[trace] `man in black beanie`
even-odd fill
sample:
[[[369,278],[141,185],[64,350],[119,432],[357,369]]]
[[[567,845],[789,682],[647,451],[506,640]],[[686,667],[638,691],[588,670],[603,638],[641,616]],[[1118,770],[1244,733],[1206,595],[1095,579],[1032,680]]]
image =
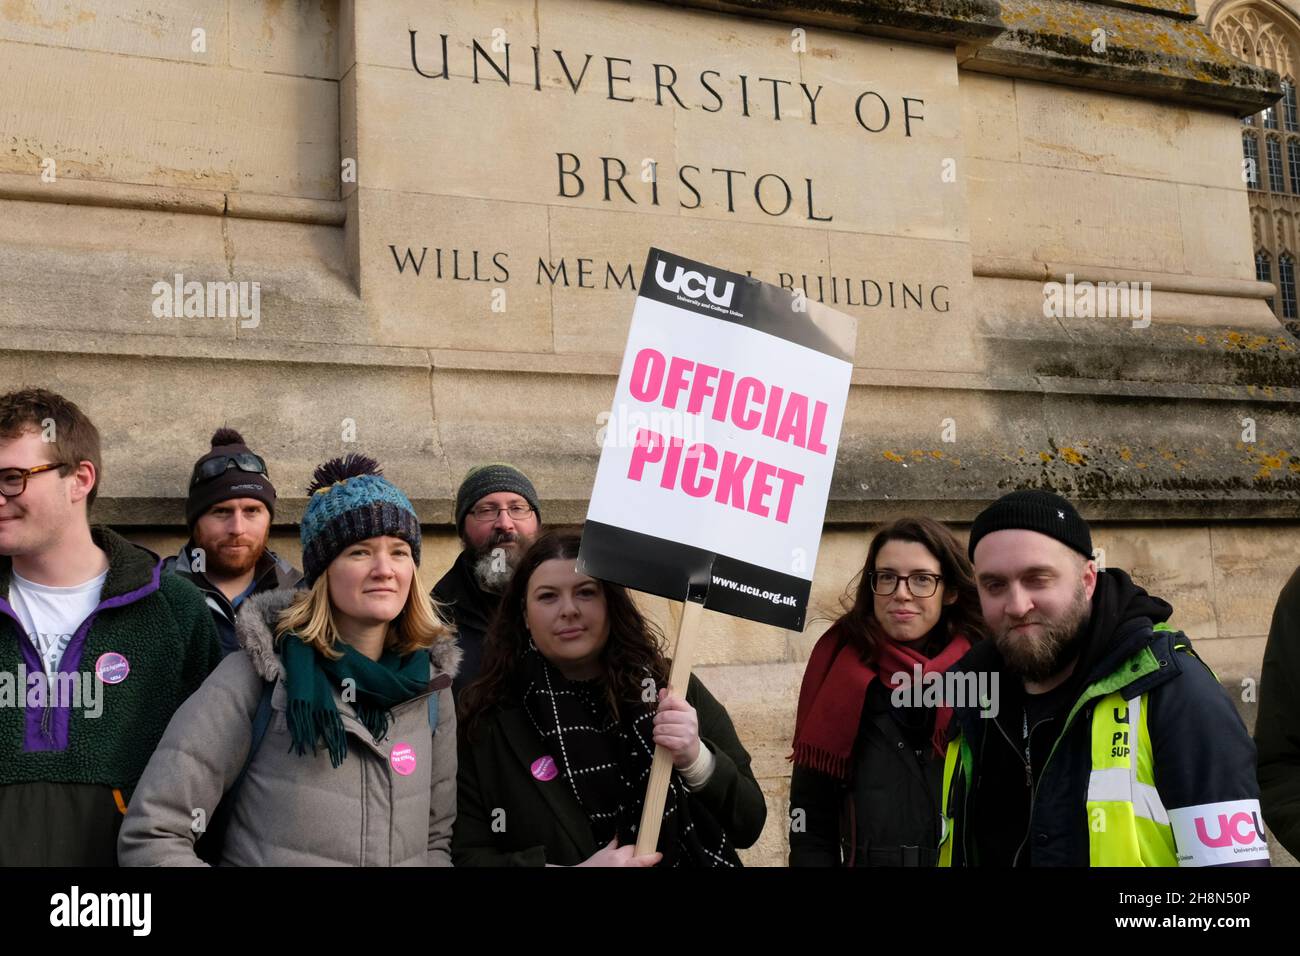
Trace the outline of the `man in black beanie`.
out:
[[[434,587],[431,595],[441,605],[442,616],[457,628],[463,658],[452,688],[456,695],[477,677],[481,666],[483,638],[521,556],[536,539],[541,529],[540,502],[531,480],[518,469],[502,462],[472,467],[458,489],[455,515],[458,533],[464,546],[452,567]]]
[[[237,649],[234,623],[236,611],[244,599],[258,592],[296,586],[303,574],[267,548],[276,499],[264,459],[250,451],[238,431],[222,427],[212,435],[210,451],[194,463],[186,505],[186,520],[191,536],[178,555],[167,559],[162,570],[188,579],[202,591],[217,627],[223,656]]]
[[[999,707],[957,706],[943,786],[945,833],[941,866],[1187,866],[1268,865],[1255,772],[1255,748],[1225,689],[1195,654],[1187,637],[1167,624],[1173,608],[1136,585],[1124,570],[1097,568],[1088,526],[1066,499],[1043,491],[1016,491],[997,500],[975,519],[968,540],[983,612],[992,639],[973,648],[953,670],[968,674],[998,674],[985,685],[1001,689]]]

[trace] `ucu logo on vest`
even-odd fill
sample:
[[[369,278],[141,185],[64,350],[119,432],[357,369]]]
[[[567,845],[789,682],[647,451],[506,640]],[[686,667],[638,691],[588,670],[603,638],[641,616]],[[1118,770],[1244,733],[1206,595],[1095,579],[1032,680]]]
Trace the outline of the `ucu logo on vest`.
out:
[[[1265,839],[1258,813],[1238,812],[1230,816],[1224,812],[1217,815],[1218,836],[1211,837],[1208,832],[1205,817],[1196,817],[1195,822],[1196,834],[1201,843],[1212,848],[1230,847],[1233,843],[1248,845],[1258,840],[1262,844]]]
[[[698,300],[703,294],[714,304],[725,307],[730,305],[734,289],[734,282],[728,281],[721,295],[715,293],[715,277],[705,275],[696,271],[687,271],[679,264],[671,281],[665,279],[664,272],[665,264],[663,260],[658,259],[654,276],[659,286],[668,291],[681,294]]]

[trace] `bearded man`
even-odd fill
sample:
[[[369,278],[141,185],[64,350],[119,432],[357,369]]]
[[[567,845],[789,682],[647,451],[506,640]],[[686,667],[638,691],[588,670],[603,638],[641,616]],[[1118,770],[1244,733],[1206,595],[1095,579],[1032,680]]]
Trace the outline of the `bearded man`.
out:
[[[177,556],[164,561],[163,573],[174,573],[190,581],[202,591],[217,628],[223,656],[237,649],[234,620],[241,603],[255,593],[298,586],[303,574],[267,548],[276,499],[264,459],[250,451],[239,432],[223,426],[212,435],[210,450],[194,464],[186,504],[186,520],[191,535]]]
[[[506,588],[523,555],[541,531],[540,505],[532,480],[510,464],[494,463],[473,467],[464,478],[457,493],[455,517],[463,548],[453,565],[431,591],[443,617],[456,628],[463,655],[459,671],[452,685],[456,696],[479,675],[484,636]]]
[[[975,519],[968,542],[983,613],[992,640],[974,647],[954,669],[964,673],[998,673],[999,705],[957,708],[941,794],[945,824],[940,866],[1188,866],[1269,865],[1260,810],[1255,748],[1225,689],[1192,649],[1190,639],[1167,624],[1173,607],[1142,589],[1123,570],[1097,568],[1088,526],[1067,500],[1043,491],[1018,491],[998,499]]]

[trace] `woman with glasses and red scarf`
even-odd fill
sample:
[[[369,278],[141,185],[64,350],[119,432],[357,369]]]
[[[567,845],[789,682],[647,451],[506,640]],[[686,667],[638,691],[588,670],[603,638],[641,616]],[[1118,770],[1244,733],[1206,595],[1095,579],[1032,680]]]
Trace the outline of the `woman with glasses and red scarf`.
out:
[[[925,517],[903,518],[879,530],[871,543],[863,570],[843,602],[847,610],[817,642],[806,668],[799,699],[792,758],[790,866],[935,866],[943,833],[940,795],[945,737],[955,701],[936,699],[936,677],[955,664],[984,633],[977,590],[965,550],[942,524]]]

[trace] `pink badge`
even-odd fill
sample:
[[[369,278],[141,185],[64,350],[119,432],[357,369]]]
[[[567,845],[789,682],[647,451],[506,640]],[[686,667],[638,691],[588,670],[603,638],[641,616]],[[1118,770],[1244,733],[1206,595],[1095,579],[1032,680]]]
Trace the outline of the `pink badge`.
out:
[[[127,659],[121,654],[114,652],[106,652],[97,659],[95,666],[95,673],[103,683],[111,685],[119,684],[128,676],[130,669]]]
[[[413,747],[406,743],[400,742],[394,745],[390,755],[390,762],[394,770],[403,776],[412,774],[416,766],[416,755]]]
[[[554,760],[551,756],[542,756],[532,763],[530,769],[533,776],[540,781],[546,782],[555,778],[558,773],[558,769]]]

